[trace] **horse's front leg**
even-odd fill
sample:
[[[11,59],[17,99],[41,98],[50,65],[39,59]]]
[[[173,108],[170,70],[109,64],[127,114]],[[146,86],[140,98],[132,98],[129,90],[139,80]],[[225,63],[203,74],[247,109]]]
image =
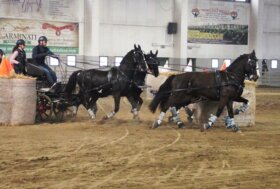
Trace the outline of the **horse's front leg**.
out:
[[[72,106],[71,115],[72,117],[77,116],[78,109],[81,104],[83,104],[83,100],[84,98],[81,92],[79,91],[80,92],[76,95],[74,95],[74,94],[69,97],[68,95],[67,99],[68,103],[69,101]]]
[[[141,98],[141,97],[138,99],[133,97],[134,96],[131,96],[127,97],[127,98],[130,103],[132,107],[131,112],[133,115],[133,119],[139,119],[139,113],[138,115],[139,111],[139,108],[140,110],[139,105],[139,101],[140,98],[142,102],[140,102],[141,104],[140,103],[140,108],[142,104],[143,103],[143,100]]]
[[[93,105],[91,105],[93,102],[93,98],[91,98],[90,94],[86,94],[88,93],[84,94],[82,99],[81,100],[83,105],[88,112],[91,118],[94,119],[96,117],[94,111],[93,111],[91,106]]]
[[[243,97],[239,96],[241,97],[239,97],[236,99],[233,100],[237,102],[241,102],[243,103],[239,108],[234,110],[234,115],[238,115],[240,112],[244,113],[249,107],[249,101]]]
[[[235,132],[241,132],[240,128],[237,126],[234,120],[233,104],[233,101],[229,101],[227,104],[228,113],[228,117],[227,115],[225,119],[226,128],[232,129]]]
[[[120,100],[121,96],[118,92],[118,94],[114,94],[113,96],[114,100],[114,110],[113,110],[105,116],[103,118],[104,120],[112,118],[119,110],[120,104]]]
[[[137,108],[138,112],[139,112],[143,103],[143,99],[139,96],[137,104]]]
[[[98,99],[98,97],[96,97],[93,95],[90,99],[88,95],[87,99],[85,101],[85,107],[87,110],[91,118],[94,119],[96,118],[97,107],[96,102]]]
[[[89,107],[88,111],[92,119],[95,119],[96,117],[97,109],[98,111],[97,104],[96,103],[97,99],[91,99],[90,104],[89,102]]]

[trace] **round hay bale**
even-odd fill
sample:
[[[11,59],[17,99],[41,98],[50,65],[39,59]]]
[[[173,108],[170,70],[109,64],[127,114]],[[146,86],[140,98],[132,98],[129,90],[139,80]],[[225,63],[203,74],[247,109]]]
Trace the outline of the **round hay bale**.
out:
[[[238,126],[254,126],[255,124],[256,99],[256,84],[255,82],[245,81],[245,87],[242,96],[248,100],[249,100],[249,108],[243,113],[234,116],[234,119]],[[194,121],[199,124],[202,124],[207,122],[211,114],[215,115],[217,110],[218,104],[218,102],[210,101],[203,101],[205,102],[200,102],[194,105],[195,110],[194,115]],[[224,116],[228,115],[227,112],[227,108],[225,107],[223,112],[219,118],[215,123],[214,125],[217,126],[223,126],[224,124],[223,120]],[[243,104],[241,103],[234,102],[234,109],[238,108]]]
[[[1,93],[0,98],[0,125],[5,125],[9,124],[11,118],[12,104],[12,98],[11,81],[10,79],[0,79],[0,89]]]
[[[12,79],[11,83],[12,85],[12,92],[13,96],[12,107],[12,111],[10,123],[12,125],[17,125],[34,124],[35,120],[36,110],[36,80],[34,79]]]

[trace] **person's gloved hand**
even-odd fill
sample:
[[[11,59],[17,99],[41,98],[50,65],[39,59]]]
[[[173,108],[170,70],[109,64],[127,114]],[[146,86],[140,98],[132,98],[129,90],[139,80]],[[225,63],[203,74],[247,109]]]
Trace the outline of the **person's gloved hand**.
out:
[[[48,54],[46,55],[50,55],[54,54],[50,51],[45,52]]]
[[[59,59],[59,55],[53,54],[50,56],[57,59]]]

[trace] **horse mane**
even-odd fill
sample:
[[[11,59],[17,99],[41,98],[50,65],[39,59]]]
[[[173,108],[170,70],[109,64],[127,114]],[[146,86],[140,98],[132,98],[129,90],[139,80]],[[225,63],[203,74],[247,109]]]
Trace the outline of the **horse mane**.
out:
[[[227,70],[231,70],[232,68],[232,66],[233,68],[235,64],[237,64],[243,59],[248,57],[248,54],[245,54],[241,55],[237,58],[228,66]]]
[[[133,49],[131,50],[125,55],[120,63],[120,66],[126,64],[132,60],[130,60],[128,59],[132,57],[131,53],[135,52],[134,51],[134,49]]]

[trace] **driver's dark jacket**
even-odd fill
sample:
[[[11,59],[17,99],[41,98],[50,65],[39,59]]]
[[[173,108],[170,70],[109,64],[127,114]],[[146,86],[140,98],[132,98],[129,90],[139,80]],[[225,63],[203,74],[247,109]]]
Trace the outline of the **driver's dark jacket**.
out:
[[[20,63],[18,64],[14,64],[14,68],[16,73],[19,74],[24,74],[25,76],[26,72],[25,70],[26,64],[26,52],[23,50],[17,49],[14,51],[18,51],[18,54],[16,58],[14,59]]]
[[[33,63],[39,65],[44,65],[45,63],[45,58],[47,55],[51,55],[55,54],[51,52],[48,47],[38,45],[34,47],[32,51],[32,55]]]

